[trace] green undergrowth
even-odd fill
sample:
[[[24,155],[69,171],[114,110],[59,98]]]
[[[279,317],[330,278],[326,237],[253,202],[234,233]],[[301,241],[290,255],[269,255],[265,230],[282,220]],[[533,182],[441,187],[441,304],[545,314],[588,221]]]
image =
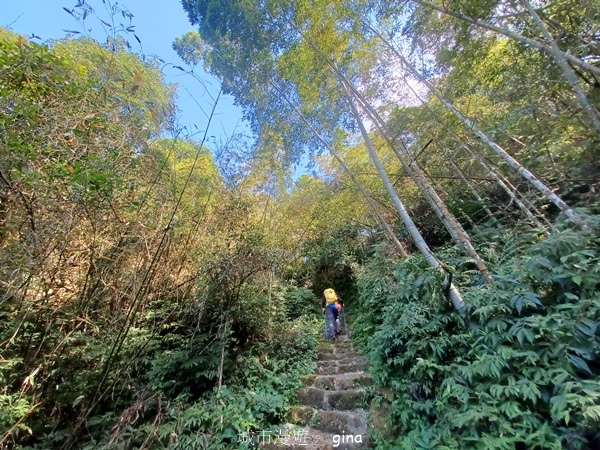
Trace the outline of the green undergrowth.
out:
[[[498,235],[492,240],[482,239],[479,249],[491,267],[495,282],[491,285],[482,284],[466,259],[450,249],[438,254],[452,272],[467,305],[460,313],[454,311],[442,292],[439,276],[417,255],[395,262],[376,256],[357,273],[358,315],[354,323],[354,338],[368,355],[371,372],[381,394],[374,404],[387,420],[374,434],[378,449],[598,449],[600,435],[600,293],[598,289],[600,280],[599,239],[597,234],[584,234],[560,223],[550,237],[527,228]],[[600,216],[588,218],[598,231]]]
[[[121,448],[137,448],[150,436],[154,436],[152,448],[186,449],[221,449],[246,448],[242,438],[251,431],[268,429],[282,422],[300,384],[300,377],[313,371],[312,363],[320,324],[303,317],[294,321],[281,323],[273,328],[275,334],[270,341],[261,342],[245,349],[236,357],[229,360],[224,383],[220,389],[216,386],[198,398],[191,400],[187,392],[170,399],[151,415],[152,420],[121,430],[118,439]],[[116,417],[109,417],[107,423],[99,423],[99,430],[107,430]],[[161,423],[157,426],[156,419],[161,414]],[[110,442],[112,436],[106,436],[104,442]],[[202,364],[195,371],[202,372]],[[176,361],[171,360],[170,364],[177,365]],[[88,448],[96,448],[92,442]]]
[[[32,376],[23,381],[23,361],[5,351],[0,368],[0,383],[8,387],[0,391],[0,433],[15,443],[9,448],[32,449],[69,448],[86,449],[221,449],[248,448],[241,440],[252,430],[268,430],[283,422],[289,405],[293,402],[302,376],[311,373],[322,324],[319,319],[297,313],[303,305],[305,310],[318,301],[304,289],[284,285],[271,297],[248,290],[240,300],[242,307],[225,315],[227,332],[221,334],[218,319],[224,312],[214,309],[214,317],[195,324],[188,312],[163,325],[163,331],[153,334],[151,327],[155,316],[164,316],[170,305],[166,300],[157,300],[141,326],[130,331],[119,357],[113,361],[113,366],[121,369],[109,372],[102,395],[92,411],[88,412],[101,378],[102,363],[108,359],[110,349],[101,333],[95,335],[78,333],[65,343],[65,353],[58,355],[46,354],[51,373],[40,373],[43,383]],[[9,322],[0,327],[0,339],[10,334]],[[221,360],[223,365],[220,383],[219,378]]]

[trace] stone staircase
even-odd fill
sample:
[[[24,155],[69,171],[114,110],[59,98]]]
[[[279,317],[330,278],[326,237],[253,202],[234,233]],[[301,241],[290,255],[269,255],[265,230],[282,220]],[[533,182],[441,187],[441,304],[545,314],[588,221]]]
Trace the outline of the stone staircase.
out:
[[[369,448],[367,433],[367,412],[364,408],[366,400],[364,387],[371,385],[371,378],[364,373],[365,360],[355,352],[347,336],[341,335],[332,343],[319,343],[316,373],[303,378],[305,387],[301,388],[298,393],[299,406],[291,407],[288,419],[290,423],[283,434],[288,438],[279,442],[261,445],[262,449],[292,449],[325,450],[342,449],[349,450]]]

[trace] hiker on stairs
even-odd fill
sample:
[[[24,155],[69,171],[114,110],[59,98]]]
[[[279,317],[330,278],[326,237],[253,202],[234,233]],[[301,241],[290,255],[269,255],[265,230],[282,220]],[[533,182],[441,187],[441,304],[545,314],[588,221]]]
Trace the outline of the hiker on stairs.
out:
[[[325,314],[328,326],[328,330],[329,336],[332,341],[335,340],[336,334],[341,334],[341,327],[338,318],[339,312],[343,306],[343,301],[335,292],[332,288],[324,289],[322,300],[322,312]]]

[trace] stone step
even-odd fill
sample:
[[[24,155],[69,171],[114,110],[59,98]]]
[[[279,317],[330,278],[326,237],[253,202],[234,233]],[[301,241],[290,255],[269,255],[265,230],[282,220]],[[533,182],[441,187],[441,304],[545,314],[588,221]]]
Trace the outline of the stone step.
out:
[[[326,360],[336,360],[353,357],[360,356],[359,354],[353,351],[345,351],[343,352],[338,353],[326,352],[319,352],[317,356],[317,359],[321,361]]]
[[[372,385],[372,377],[362,372],[358,372],[354,373],[329,375],[310,375],[302,378],[305,387],[312,387],[329,390],[339,390],[354,389]]]
[[[310,423],[316,411],[310,406],[296,405],[298,406],[291,406],[288,411],[287,419],[290,423],[298,425],[306,425]]]
[[[363,407],[367,399],[364,387],[372,385],[372,378],[363,372],[367,361],[356,353],[348,336],[339,334],[336,340],[318,344],[318,354],[316,364],[316,373],[302,378],[305,387],[298,390],[298,398],[300,405],[291,407],[288,413],[288,422],[305,427],[300,434],[296,434],[293,438],[259,445],[264,449],[302,449],[323,450],[344,449],[349,450],[369,448],[367,433],[367,414]]]
[[[321,389],[314,387],[309,387],[305,388],[301,388],[298,392],[299,405],[310,406],[318,409],[327,410],[333,410],[344,411],[357,409],[363,406],[366,398],[364,389],[331,390]]]
[[[331,360],[321,360],[317,362],[317,367],[331,367],[343,365],[361,364],[365,364],[364,358],[359,356],[355,356],[353,357],[349,357]]]
[[[269,442],[265,442],[266,438],[263,437],[263,442],[257,441],[257,436],[253,439],[259,443],[259,448],[266,450],[278,450],[293,449],[298,450],[302,449],[307,450],[332,450],[337,449],[348,450],[369,449],[369,444],[366,434],[356,435],[350,435],[327,433],[309,427],[301,428],[295,428],[287,425],[282,431],[275,433]]]
[[[333,347],[327,351],[322,351],[318,352],[317,357],[320,360],[337,359],[357,355],[357,353],[354,349],[350,348],[337,348]],[[337,356],[330,356],[335,355]]]
[[[358,353],[352,348],[337,348],[334,346],[329,349],[330,350],[324,351],[322,350],[317,353],[317,358],[321,360],[325,360],[329,358],[338,359],[334,356],[328,356],[331,355],[339,355],[340,358],[347,357],[347,355],[355,355]]]
[[[304,405],[302,406],[294,406],[289,409],[288,417],[288,421],[297,425],[306,426],[310,425],[314,428],[323,432],[338,434],[354,435],[367,434],[367,414],[365,410],[359,409],[348,411],[323,410],[315,409],[309,406]]]
[[[317,349],[319,352],[332,353],[340,353],[346,351],[353,351],[353,347],[351,342],[337,342],[322,342],[317,345]]]
[[[367,435],[367,413],[361,410],[355,411],[330,411],[318,410],[313,417],[312,427],[320,431],[337,434]]]
[[[355,373],[363,371],[365,368],[365,361],[357,360],[347,364],[342,364],[327,366],[318,366],[316,369],[316,375],[331,375],[338,374]]]

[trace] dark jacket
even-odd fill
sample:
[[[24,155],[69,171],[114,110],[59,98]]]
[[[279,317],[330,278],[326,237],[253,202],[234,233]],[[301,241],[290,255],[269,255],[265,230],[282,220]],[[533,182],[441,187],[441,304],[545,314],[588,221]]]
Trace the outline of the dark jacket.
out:
[[[326,304],[326,300],[324,294],[322,297],[322,308],[325,308]],[[341,304],[343,308],[344,305],[343,301],[339,295],[337,297],[337,302]]]

